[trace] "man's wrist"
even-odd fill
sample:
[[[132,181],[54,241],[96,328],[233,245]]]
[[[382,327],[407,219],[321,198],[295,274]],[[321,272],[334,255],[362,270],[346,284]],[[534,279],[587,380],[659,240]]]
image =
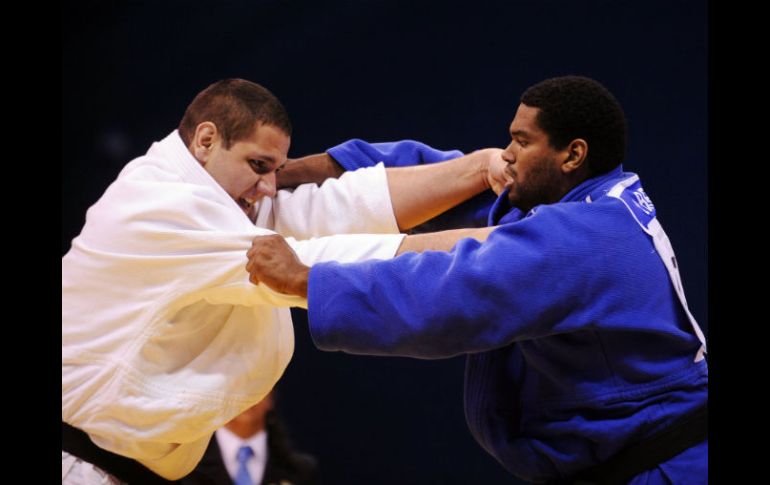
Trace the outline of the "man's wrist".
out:
[[[325,151],[326,159],[326,164],[327,178],[339,178],[346,170],[332,155]]]
[[[294,283],[292,289],[294,294],[303,298],[307,298],[308,294],[308,283],[309,277],[310,267],[301,264],[301,267],[298,271],[294,273],[295,277]]]
[[[484,191],[485,190],[490,189],[489,176],[489,157],[487,153],[482,150],[474,152],[478,160],[477,165],[477,172],[480,179],[480,183]]]
[[[292,188],[305,183],[314,183],[320,185],[329,178],[337,178],[346,170],[327,153],[320,153],[295,159],[289,159],[282,169],[277,175],[277,183],[279,188]]]

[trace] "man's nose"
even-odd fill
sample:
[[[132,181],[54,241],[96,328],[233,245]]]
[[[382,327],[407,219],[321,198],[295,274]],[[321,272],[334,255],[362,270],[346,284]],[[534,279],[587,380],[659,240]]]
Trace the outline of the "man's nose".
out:
[[[514,151],[513,142],[507,146],[503,151],[501,155],[504,161],[508,164],[512,164],[515,160],[515,156]]]
[[[262,175],[256,186],[256,191],[259,196],[262,197],[266,196],[271,198],[276,195],[276,175],[273,171],[273,173]]]

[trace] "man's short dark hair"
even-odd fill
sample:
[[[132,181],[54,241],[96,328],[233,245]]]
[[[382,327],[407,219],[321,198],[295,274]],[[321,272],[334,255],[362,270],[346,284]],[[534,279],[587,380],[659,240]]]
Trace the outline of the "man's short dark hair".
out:
[[[227,79],[213,83],[197,95],[187,108],[179,126],[179,133],[185,145],[189,146],[196,128],[200,123],[208,121],[214,123],[222,136],[225,149],[229,149],[232,144],[251,135],[257,122],[277,127],[290,137],[292,129],[288,114],[281,102],[270,91],[258,84],[242,79]]]
[[[588,143],[588,154],[586,160],[592,175],[604,174],[617,166],[624,160],[627,137],[627,126],[624,113],[617,99],[600,83],[590,78],[572,75],[544,80],[528,88],[521,97],[520,101],[527,106],[540,109],[537,118],[538,126],[548,135],[550,145],[557,150],[564,149],[573,139],[582,138]]]

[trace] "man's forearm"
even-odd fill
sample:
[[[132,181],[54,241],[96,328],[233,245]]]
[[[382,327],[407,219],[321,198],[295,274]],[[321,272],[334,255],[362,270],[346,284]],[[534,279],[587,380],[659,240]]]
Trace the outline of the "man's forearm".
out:
[[[346,170],[327,153],[320,153],[295,159],[289,160],[277,174],[276,181],[278,188],[293,188],[306,183],[315,183],[320,185],[329,178],[337,178]]]
[[[484,228],[478,228],[460,229],[413,235],[407,235],[402,242],[396,253],[396,256],[408,252],[421,252],[430,250],[449,251],[460,239],[467,238],[473,238],[481,242],[485,241],[489,234],[497,227],[486,227]]]
[[[397,224],[400,230],[404,231],[423,223],[480,193],[494,185],[495,192],[502,188],[504,163],[499,155],[500,149],[483,149],[452,160],[424,165],[386,168],[388,187]],[[344,168],[326,152],[290,160],[277,175],[277,184],[279,188],[295,187],[304,183],[316,183],[320,185],[328,178],[337,178],[344,172]]]
[[[408,252],[422,252],[430,250],[448,251],[460,240],[464,238],[473,238],[481,242],[485,241],[489,234],[497,227],[488,227],[484,228],[477,228],[461,229],[414,235],[409,235],[404,238],[395,256]],[[262,281],[278,292],[295,295],[306,298],[308,294],[308,284],[310,268],[301,264],[297,264],[291,270],[283,272],[280,279],[263,279]]]
[[[426,165],[392,168],[387,168],[388,186],[397,223],[400,230],[407,230],[436,216],[489,188],[488,178],[489,154],[482,151],[478,151],[453,160]]]

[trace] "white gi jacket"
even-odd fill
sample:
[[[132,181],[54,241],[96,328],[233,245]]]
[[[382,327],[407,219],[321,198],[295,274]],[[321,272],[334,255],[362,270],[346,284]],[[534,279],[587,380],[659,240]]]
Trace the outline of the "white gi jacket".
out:
[[[352,261],[393,257],[404,235],[385,236],[361,235],[321,237],[333,233],[398,233],[383,165],[351,172],[320,187],[305,184],[292,192],[280,191],[275,200],[262,199],[255,227],[225,190],[202,168],[175,131],[161,141],[153,144],[147,154],[129,163],[96,204],[88,210],[84,228],[62,260],[62,420],[87,432],[99,447],[135,459],[162,476],[173,480],[189,473],[199,461],[213,432],[270,392],[288,364],[293,351],[293,330],[288,306],[307,306],[304,299],[278,294],[264,286],[249,283],[245,255],[255,235],[277,232],[290,238],[291,245],[305,265],[324,260]]]

